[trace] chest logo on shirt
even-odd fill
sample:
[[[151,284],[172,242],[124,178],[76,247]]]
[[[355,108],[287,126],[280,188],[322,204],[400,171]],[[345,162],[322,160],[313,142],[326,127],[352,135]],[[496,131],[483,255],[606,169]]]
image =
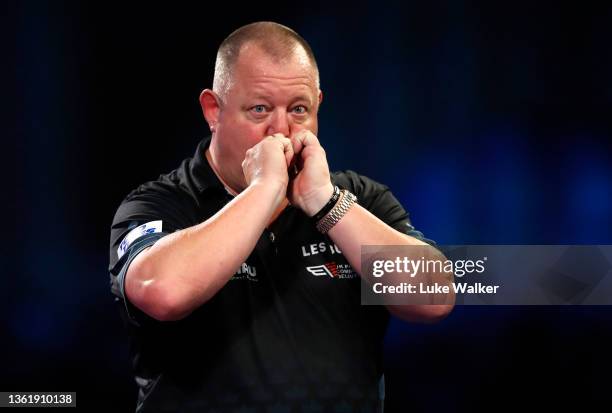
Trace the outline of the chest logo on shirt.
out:
[[[301,246],[301,250],[303,257],[315,255],[329,251],[332,255],[335,254],[341,254],[340,250],[336,244],[330,244],[323,242],[315,243],[307,245]]]
[[[315,276],[322,276],[327,275],[333,278],[333,277],[337,276],[337,265],[333,262],[332,262],[321,265],[305,267],[307,268],[305,269]]]
[[[346,279],[351,278],[356,278],[358,275],[349,264],[338,264],[335,262],[329,262],[324,264],[315,266],[310,266],[306,267],[306,270],[316,277],[324,276],[328,276],[332,278]]]

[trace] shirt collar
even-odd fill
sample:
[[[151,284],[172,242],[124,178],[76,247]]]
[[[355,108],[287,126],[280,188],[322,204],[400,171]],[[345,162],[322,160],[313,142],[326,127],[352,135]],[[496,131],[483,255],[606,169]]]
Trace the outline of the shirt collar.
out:
[[[210,188],[218,188],[224,191],[224,186],[212,169],[207,160],[205,153],[211,142],[211,136],[208,136],[199,143],[192,159],[191,168],[191,173],[198,191],[202,192]]]

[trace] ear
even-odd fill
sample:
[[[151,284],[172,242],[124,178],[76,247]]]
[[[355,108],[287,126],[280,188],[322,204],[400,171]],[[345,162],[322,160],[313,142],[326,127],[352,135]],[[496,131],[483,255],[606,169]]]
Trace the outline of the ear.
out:
[[[318,96],[318,104],[320,105],[322,103],[323,97],[323,93],[320,89],[319,91]]]
[[[206,89],[201,92],[199,99],[200,104],[203,112],[204,117],[209,125],[211,132],[215,133],[216,126],[218,122],[220,109],[220,102],[219,98],[216,93],[209,89]]]

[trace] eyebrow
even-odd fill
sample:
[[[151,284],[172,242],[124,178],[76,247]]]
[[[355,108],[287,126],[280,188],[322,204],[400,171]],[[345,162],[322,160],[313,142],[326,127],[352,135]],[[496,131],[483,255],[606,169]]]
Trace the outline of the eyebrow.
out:
[[[268,101],[272,100],[271,97],[272,96],[260,94],[255,94],[257,95],[251,95],[250,98],[253,99],[257,99],[268,100]]]
[[[299,101],[305,101],[311,104],[313,103],[309,97],[304,95],[299,95],[291,101],[291,104],[295,103]]]
[[[298,102],[302,101],[308,103],[308,105],[312,105],[314,104],[307,95],[299,95],[290,101],[290,106]],[[273,98],[269,95],[261,94],[250,95],[249,99],[259,100],[263,100],[267,102],[271,102]]]

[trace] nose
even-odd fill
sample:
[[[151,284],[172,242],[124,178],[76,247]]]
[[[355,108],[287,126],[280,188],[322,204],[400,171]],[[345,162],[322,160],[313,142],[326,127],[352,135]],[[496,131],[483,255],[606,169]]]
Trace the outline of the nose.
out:
[[[270,122],[266,131],[266,135],[271,135],[276,133],[280,133],[286,136],[290,136],[291,131],[289,115],[285,110],[280,110],[280,109],[273,112],[272,116],[270,118]]]

